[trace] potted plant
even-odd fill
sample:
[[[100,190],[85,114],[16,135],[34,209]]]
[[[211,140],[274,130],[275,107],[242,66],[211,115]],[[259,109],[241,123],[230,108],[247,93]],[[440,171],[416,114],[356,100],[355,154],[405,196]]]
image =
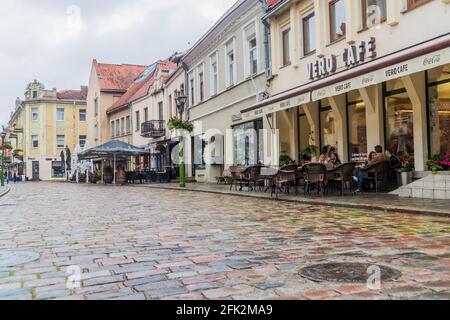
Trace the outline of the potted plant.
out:
[[[447,166],[448,162],[446,162],[450,159],[446,158],[446,161],[444,161],[444,157],[443,157],[440,155],[435,155],[430,159],[428,160],[427,164],[429,169],[432,173],[433,174],[437,174],[439,171],[444,170],[443,164],[445,163]],[[447,153],[445,156],[446,157],[448,157]]]
[[[292,164],[294,162],[292,158],[288,155],[281,155],[279,159],[280,166],[284,166]]]
[[[400,158],[400,165],[401,165],[399,169],[396,169],[397,173],[397,178],[399,187],[400,186],[404,186],[412,183],[413,182],[414,162],[414,158],[408,155],[402,155]]]
[[[315,145],[310,145],[306,147],[301,153],[302,160],[305,162],[310,162],[315,158],[317,157],[317,153],[318,149]]]
[[[168,122],[168,126],[169,130],[173,131],[174,130],[185,130],[190,133],[192,133],[194,129],[194,125],[190,122],[178,117],[171,117]]]

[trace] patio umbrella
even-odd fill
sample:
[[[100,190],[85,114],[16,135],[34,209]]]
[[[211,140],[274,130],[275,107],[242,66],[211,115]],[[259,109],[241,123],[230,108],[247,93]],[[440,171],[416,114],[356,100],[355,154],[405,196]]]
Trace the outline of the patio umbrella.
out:
[[[101,145],[84,151],[79,154],[79,159],[82,160],[107,159],[112,159],[114,163],[114,184],[116,184],[116,166],[118,157],[125,157],[130,156],[143,155],[148,154],[148,151],[142,148],[139,148],[127,143],[117,140],[113,140]]]

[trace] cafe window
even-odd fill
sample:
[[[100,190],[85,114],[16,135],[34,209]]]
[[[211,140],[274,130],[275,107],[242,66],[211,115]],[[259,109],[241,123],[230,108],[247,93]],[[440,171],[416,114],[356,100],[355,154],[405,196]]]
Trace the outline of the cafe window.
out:
[[[429,130],[430,148],[431,156],[439,155],[442,156],[446,153],[450,153],[450,65],[444,66],[428,71],[427,75],[428,81],[429,111]]]
[[[414,156],[414,136],[413,107],[405,88],[389,91],[388,88],[390,88],[399,86],[401,79],[394,82],[390,81],[387,83],[383,84],[385,101],[385,115],[386,147],[392,150],[394,154],[401,156],[405,155],[410,156]]]
[[[316,20],[315,15],[316,14],[312,13],[307,16],[303,18],[302,22],[303,32],[303,55],[305,56],[314,52],[315,52],[316,48],[315,38],[316,36]]]
[[[303,109],[303,107],[300,107],[299,114],[299,150],[301,154],[307,147],[311,145],[315,145],[314,136],[313,132],[312,132],[310,124],[306,115]],[[302,156],[299,158],[302,159]]]
[[[337,136],[337,121],[335,113],[329,105],[328,100],[327,99],[320,101],[320,139],[321,137],[320,146],[321,150],[327,149],[327,154],[331,149],[337,150],[338,139]]]
[[[290,64],[291,63],[290,52],[290,28],[288,28],[282,31],[282,62],[283,66],[286,66]]]
[[[332,43],[341,39],[346,36],[346,27],[345,4],[345,0],[334,0],[329,2],[329,8],[330,30],[330,39],[331,43]]]
[[[245,166],[261,164],[264,162],[263,127],[263,123],[262,118],[258,120],[246,123],[233,127],[233,138],[234,160],[234,164],[239,165],[245,165]]]
[[[377,25],[387,20],[387,8],[386,4],[387,0],[362,0],[362,23],[363,29],[369,28],[373,26]]]
[[[348,126],[349,147],[350,159],[355,162],[362,163],[368,160],[367,134],[366,111],[366,106],[358,91],[353,91],[347,94],[347,98],[348,104],[347,103]]]

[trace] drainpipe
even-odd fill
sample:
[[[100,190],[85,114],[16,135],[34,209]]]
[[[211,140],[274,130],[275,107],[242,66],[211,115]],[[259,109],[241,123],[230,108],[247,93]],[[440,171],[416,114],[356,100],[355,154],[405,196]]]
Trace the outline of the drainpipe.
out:
[[[181,66],[185,72],[185,84],[184,88],[185,92],[184,93],[186,97],[188,97],[187,101],[186,102],[185,109],[188,109],[189,105],[190,107],[190,102],[191,100],[189,96],[190,89],[189,88],[189,75],[188,77],[189,66],[184,62],[182,62]],[[188,110],[185,110],[186,118],[187,119],[189,119],[189,114]]]
[[[271,56],[270,39],[271,35],[269,18],[262,17],[262,22],[264,26],[264,47],[266,76],[266,80],[268,81],[272,80],[273,76],[272,77]],[[260,3],[262,8],[263,12],[266,13],[268,9],[266,2],[266,0],[259,0]]]

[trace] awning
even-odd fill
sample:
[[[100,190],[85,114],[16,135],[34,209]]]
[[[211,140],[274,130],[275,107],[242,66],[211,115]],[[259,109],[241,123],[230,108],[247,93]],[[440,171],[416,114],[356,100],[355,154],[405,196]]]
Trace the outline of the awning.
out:
[[[139,148],[121,141],[114,140],[100,146],[92,148],[78,154],[78,159],[81,160],[106,159],[119,156],[126,156],[141,155],[148,154],[148,151],[142,148]]]

